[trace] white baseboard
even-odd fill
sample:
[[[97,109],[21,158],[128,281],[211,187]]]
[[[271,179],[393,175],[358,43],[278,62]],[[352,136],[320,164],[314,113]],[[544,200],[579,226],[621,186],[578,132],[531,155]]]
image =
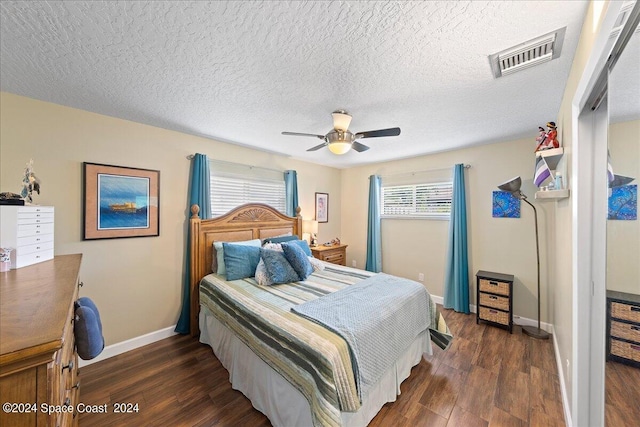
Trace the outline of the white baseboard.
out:
[[[561,393],[566,427],[572,427],[572,422],[570,408],[570,404],[568,398],[566,386],[564,378],[564,371],[560,355],[555,329],[552,325],[553,342],[559,379]]]
[[[104,348],[100,355],[93,359],[89,360],[79,360],[79,367],[87,366],[94,363],[99,362],[118,355],[155,342],[172,336],[176,334],[174,325],[170,327],[153,332],[137,337],[118,343],[107,346]]]

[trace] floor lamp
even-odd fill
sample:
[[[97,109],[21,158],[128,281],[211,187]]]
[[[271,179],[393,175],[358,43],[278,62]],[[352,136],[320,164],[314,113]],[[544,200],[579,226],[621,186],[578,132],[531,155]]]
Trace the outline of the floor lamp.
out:
[[[537,327],[529,326],[522,326],[523,332],[532,337],[540,339],[549,339],[550,334],[540,328],[540,254],[539,247],[538,226],[537,211],[534,205],[527,200],[527,196],[520,191],[522,182],[520,175],[498,186],[500,190],[512,193],[514,197],[516,197],[531,206],[534,212],[536,244],[537,266]]]

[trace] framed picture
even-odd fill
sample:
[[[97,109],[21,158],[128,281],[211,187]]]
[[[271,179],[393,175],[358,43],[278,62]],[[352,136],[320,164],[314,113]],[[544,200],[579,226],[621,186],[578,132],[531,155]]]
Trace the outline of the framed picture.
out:
[[[637,203],[638,199],[637,192],[637,185],[624,185],[612,188],[608,201],[608,220],[637,220]]]
[[[316,220],[320,223],[324,223],[328,222],[328,199],[329,195],[326,193],[321,193],[315,192],[315,216]]]
[[[151,170],[83,162],[83,240],[159,236],[159,202],[160,172],[156,170]]]

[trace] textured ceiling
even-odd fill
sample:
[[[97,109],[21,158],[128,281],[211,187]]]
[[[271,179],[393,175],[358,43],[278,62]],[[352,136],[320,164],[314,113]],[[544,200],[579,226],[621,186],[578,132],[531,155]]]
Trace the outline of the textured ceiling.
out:
[[[0,90],[112,116],[288,155],[295,158],[340,168],[454,149],[466,146],[530,136],[533,149],[538,126],[556,119],[588,3],[584,1],[435,1],[281,2],[261,1],[179,2],[0,2]],[[487,56],[538,36],[567,26],[560,58],[500,79],[493,79]],[[331,111],[341,108],[352,113],[351,131],[362,131],[399,126],[403,133],[398,137],[364,139],[370,151],[335,156],[326,149],[310,153],[305,150],[319,143],[318,139],[280,135],[281,131],[325,134],[332,128]]]

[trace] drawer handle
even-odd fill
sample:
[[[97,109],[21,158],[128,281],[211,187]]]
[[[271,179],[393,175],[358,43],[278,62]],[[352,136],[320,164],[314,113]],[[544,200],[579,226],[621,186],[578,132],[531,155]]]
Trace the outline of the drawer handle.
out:
[[[490,299],[496,300],[499,298],[496,296],[489,296]]]
[[[74,362],[75,361],[71,360],[68,365],[62,367],[62,371],[66,370],[64,369],[69,369],[71,371],[74,367]]]
[[[634,312],[640,312],[640,307],[638,307],[632,306],[631,308],[630,306],[630,310]]]
[[[65,406],[69,406],[71,405],[71,401],[69,397],[67,397],[64,402],[63,405]]]
[[[490,313],[497,314],[498,312],[494,310],[489,310]]]
[[[640,351],[640,346],[636,345],[630,344],[630,346],[633,350]]]
[[[499,285],[498,284],[498,283],[494,281],[490,281],[489,284],[495,286]]]
[[[78,286],[81,287],[85,286],[84,285],[82,281],[80,282],[79,282]]]
[[[75,385],[71,387],[71,390],[75,389],[79,389],[80,387],[80,381],[78,381]]]
[[[640,331],[640,326],[631,326],[631,329],[636,331]]]

